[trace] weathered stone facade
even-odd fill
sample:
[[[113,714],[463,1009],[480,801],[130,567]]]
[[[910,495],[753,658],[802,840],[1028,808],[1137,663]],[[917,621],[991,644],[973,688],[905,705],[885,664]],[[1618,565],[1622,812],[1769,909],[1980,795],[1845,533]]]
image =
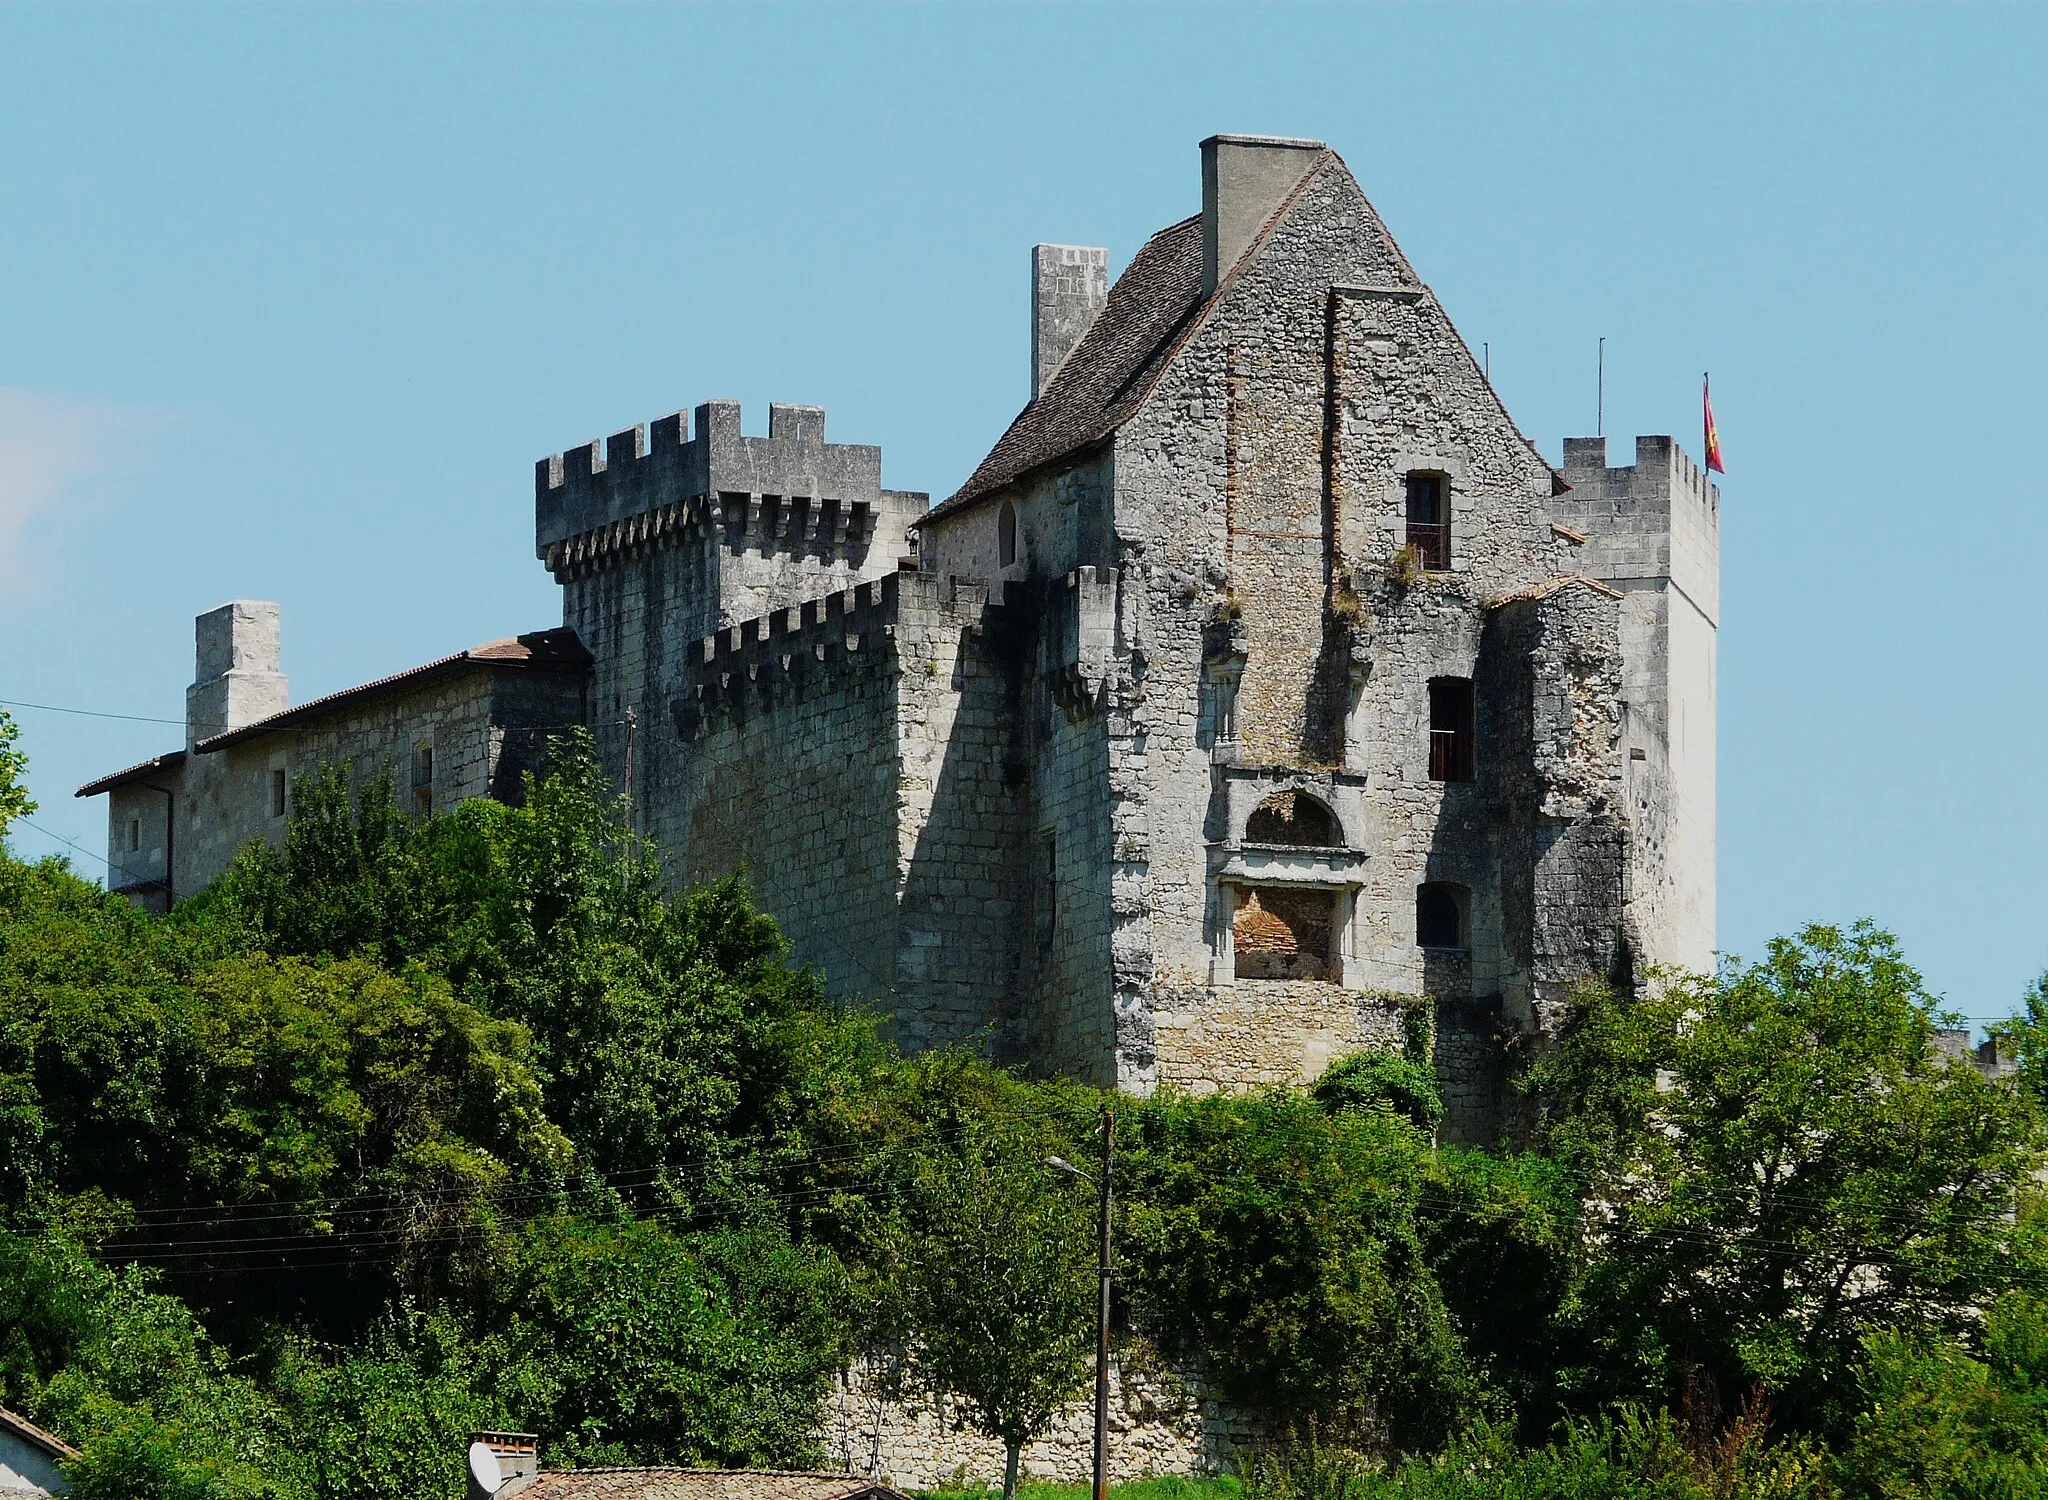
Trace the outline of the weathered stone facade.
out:
[[[1613,471],[1583,442],[1558,473],[1515,428],[1462,341],[1336,156],[1318,144],[1220,137],[1204,144],[1204,212],[1155,236],[1105,295],[1097,250],[1041,245],[1032,254],[1031,402],[965,488],[913,521],[914,557],[898,562],[892,536],[834,558],[828,589],[794,566],[818,513],[840,514],[856,492],[892,525],[903,517],[871,470],[773,415],[748,487],[705,475],[593,501],[596,444],[539,467],[540,552],[568,588],[567,618],[596,650],[602,705],[674,731],[675,744],[642,752],[634,788],[647,827],[687,878],[744,870],[836,992],[878,1004],[908,1045],[967,1040],[1009,1059],[1125,1087],[1211,1089],[1310,1077],[1344,1051],[1402,1044],[1406,1003],[1430,1002],[1455,1136],[1491,1138],[1507,1054],[1550,1026],[1574,982],[1648,960],[1705,966],[1712,945],[1712,611],[1671,604],[1713,598],[1715,497],[1665,439],[1644,439],[1648,462]],[[610,440],[610,466],[647,464],[638,429]],[[573,536],[557,515],[580,504],[597,522]],[[707,620],[717,629],[677,647],[683,628]],[[652,625],[657,572],[669,622]]]
[[[963,1483],[968,1487],[999,1486],[1006,1460],[1003,1445],[976,1432],[952,1400],[892,1395],[875,1366],[861,1361],[840,1374],[821,1411],[818,1438],[830,1466],[916,1490]],[[1252,1416],[1203,1394],[1203,1383],[1154,1362],[1136,1363],[1112,1354],[1106,1471],[1112,1483],[1165,1474],[1214,1474],[1228,1471],[1240,1446],[1265,1434]],[[1020,1469],[1023,1478],[1043,1482],[1085,1483],[1092,1474],[1093,1410],[1081,1401],[1062,1412],[1050,1431],[1021,1450]]]
[[[525,772],[541,767],[551,735],[588,720],[589,657],[570,633],[557,630],[482,645],[401,674],[288,709],[278,605],[265,601],[233,601],[196,618],[196,681],[187,693],[187,746],[80,788],[78,796],[109,794],[109,886],[158,911],[208,885],[251,838],[281,840],[296,779],[323,765],[346,765],[355,786],[388,774],[400,807],[415,813],[442,811],[471,796],[517,800]]]
[[[278,756],[403,754],[422,714],[464,746],[451,796],[498,788],[507,722],[580,715],[678,881],[743,872],[836,996],[875,1005],[907,1046],[966,1041],[1009,1061],[1129,1088],[1209,1090],[1312,1077],[1345,1051],[1416,1044],[1418,1010],[1449,1099],[1448,1137],[1495,1139],[1507,1061],[1550,1029],[1576,981],[1657,961],[1701,968],[1712,962],[1717,493],[1668,438],[1640,438],[1633,467],[1608,468],[1603,440],[1572,439],[1555,471],[1516,427],[1448,318],[1337,156],[1316,142],[1216,136],[1202,146],[1203,211],[1153,236],[1111,287],[1101,249],[1039,245],[1031,255],[1030,400],[969,481],[943,504],[883,487],[880,449],[826,441],[821,408],[774,405],[765,438],[744,436],[737,404],[715,401],[541,461],[536,470],[536,552],[564,589],[564,624],[594,658],[588,677],[529,710],[453,680],[309,727],[188,747],[216,768],[190,828],[193,883],[262,823],[259,781]],[[284,704],[254,649],[240,676],[202,664],[200,695],[229,718]],[[154,762],[118,789],[109,842],[146,820]]]

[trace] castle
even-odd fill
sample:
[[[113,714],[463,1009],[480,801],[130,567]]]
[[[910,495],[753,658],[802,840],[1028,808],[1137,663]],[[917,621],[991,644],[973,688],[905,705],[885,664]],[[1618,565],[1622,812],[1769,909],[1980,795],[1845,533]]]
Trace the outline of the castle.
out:
[[[560,725],[588,723],[638,822],[680,883],[741,871],[835,994],[877,1004],[907,1047],[966,1041],[1011,1062],[1129,1088],[1217,1088],[1312,1077],[1335,1055],[1399,1044],[1426,996],[1452,1136],[1491,1139],[1503,1037],[1548,1033],[1576,981],[1655,962],[1705,969],[1713,958],[1718,492],[1668,437],[1638,438],[1630,465],[1609,466],[1604,439],[1567,439],[1558,471],[1516,427],[1462,340],[1336,154],[1317,141],[1219,135],[1201,143],[1202,211],[1153,235],[1111,286],[1104,249],[1041,244],[1032,251],[1030,400],[958,493],[940,503],[882,487],[880,449],[827,441],[821,408],[773,405],[765,438],[743,435],[738,405],[714,401],[540,461],[535,482],[537,555],[563,589],[563,626],[483,647],[295,709],[286,707],[275,605],[239,602],[202,616],[186,747],[81,789],[109,796],[110,883],[157,905],[203,886],[243,839],[280,833],[292,775],[322,760],[398,767],[400,792],[424,812],[472,795],[510,795]]]

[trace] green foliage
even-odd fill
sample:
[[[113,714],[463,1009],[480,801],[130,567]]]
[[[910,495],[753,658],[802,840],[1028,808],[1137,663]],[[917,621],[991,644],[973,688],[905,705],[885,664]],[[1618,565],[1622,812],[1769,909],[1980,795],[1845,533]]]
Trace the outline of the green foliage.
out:
[[[491,1335],[497,1387],[509,1393],[521,1422],[544,1435],[549,1462],[801,1467],[817,1463],[811,1435],[820,1401],[851,1343],[844,1279],[831,1259],[765,1228],[681,1236],[645,1219],[606,1224],[562,1217],[531,1225],[512,1248],[481,1323]]]
[[[1491,1154],[1468,1148],[1446,1147],[1432,1156],[1418,1213],[1423,1250],[1458,1337],[1481,1382],[1521,1416],[1524,1429],[1541,1433],[1562,1415],[1556,1373],[1579,1362],[1577,1326],[1572,1315],[1589,1259],[1584,1233],[1584,1213],[1570,1177],[1557,1162],[1533,1153]]]
[[[1031,1082],[958,1050],[899,1057],[867,1018],[833,1011],[737,882],[674,894],[620,817],[585,735],[567,741],[518,807],[478,800],[431,819],[402,816],[384,779],[306,778],[282,847],[252,845],[216,887],[157,919],[49,864],[0,859],[0,1228],[0,1397],[79,1443],[75,1494],[293,1500],[459,1493],[462,1435],[480,1425],[541,1431],[549,1463],[810,1464],[817,1403],[852,1350],[901,1353],[903,1381],[948,1390],[1012,1453],[1086,1390],[1094,1310],[1092,1192],[1045,1165],[1052,1153],[1089,1165],[1102,1094],[1064,1081]],[[1754,965],[1624,998],[1596,990],[1532,1079],[1538,1151],[1441,1149],[1425,1007],[1414,1009],[1407,1055],[1345,1058],[1313,1090],[1120,1102],[1118,1338],[1128,1356],[1163,1347],[1290,1440],[1246,1462],[1249,1500],[1496,1496],[1597,1497],[2048,1496],[2048,1202],[2032,1192],[2048,1090],[2048,989],[2001,1033],[2020,1070],[2012,1087],[1933,1059],[1930,1000],[1882,933],[1811,928]],[[1231,1500],[1231,1486],[1183,1482],[1125,1500]],[[12,734],[0,733],[0,791],[19,783]]]
[[[395,975],[362,958],[320,964],[259,953],[220,955],[209,941],[220,934],[154,921],[47,864],[0,884],[0,1212],[15,1224],[88,1223],[118,1247],[147,1259],[170,1254],[181,1270],[206,1273],[206,1299],[222,1308],[247,1294],[244,1247],[253,1223],[269,1250],[318,1268],[290,1286],[300,1304],[337,1299],[352,1270],[327,1247],[380,1234],[392,1267],[413,1278],[429,1274],[436,1256],[489,1224],[487,1197],[508,1184],[557,1181],[571,1156],[569,1142],[544,1113],[526,1030],[456,999],[445,981],[417,967]]]
[[[443,977],[467,1004],[530,1028],[548,1117],[570,1137],[586,1170],[636,1182],[638,1202],[688,1211],[744,1209],[803,1153],[811,1118],[831,1094],[836,1074],[872,1049],[872,1023],[824,1010],[813,974],[789,966],[780,933],[735,879],[670,898],[650,851],[626,831],[586,732],[560,742],[548,777],[529,781],[522,807],[472,799],[444,817],[413,821],[395,811],[387,780],[372,778],[352,803],[338,771],[302,779],[284,847],[252,844],[206,900],[208,919],[248,928],[268,951],[329,959],[363,953],[392,968],[416,963]]]
[[[1404,1117],[1422,1133],[1433,1136],[1442,1119],[1443,1105],[1432,1068],[1399,1053],[1359,1052],[1333,1062],[1314,1086],[1313,1095],[1328,1110],[1387,1109]]]
[[[1574,1380],[1612,1394],[1661,1389],[1713,1407],[1761,1389],[1790,1417],[1832,1429],[1854,1404],[1853,1368],[1868,1332],[1890,1325],[1910,1335],[1965,1332],[1975,1303],[2001,1284],[2015,1196],[2040,1161],[2037,1123],[2023,1100],[1967,1067],[1943,1065],[1930,1050],[1933,1005],[1890,937],[1862,924],[1845,933],[1821,926],[1773,943],[1765,962],[1685,981],[1632,1003],[1597,991],[1534,1080],[1552,1109],[1545,1142],[1597,1208],[1603,1241],[1579,1300],[1593,1360]]]
[[[1426,1259],[1416,1210],[1426,1190],[1429,1146],[1408,1122],[1382,1109],[1330,1113],[1298,1092],[1272,1091],[1255,1095],[1159,1099],[1141,1117],[1142,1141],[1131,1162],[1127,1236],[1138,1315],[1171,1351],[1200,1357],[1229,1398],[1358,1437],[1384,1435],[1403,1447],[1438,1440],[1472,1407],[1478,1393]]]
[[[911,1335],[911,1376],[934,1394],[954,1392],[964,1399],[979,1430],[1004,1444],[1010,1458],[1005,1489],[1013,1488],[1018,1449],[1047,1430],[1058,1413],[1080,1395],[1092,1371],[1095,1283],[1090,1206],[1073,1181],[1046,1166],[1045,1132],[972,1120],[964,1123],[947,1150],[933,1152],[915,1163],[910,1209],[898,1229],[900,1325]]]
[[[10,1288],[0,1342],[9,1352],[6,1398],[79,1446],[83,1456],[70,1467],[74,1495],[93,1500],[238,1500],[297,1494],[274,1470],[288,1431],[275,1402],[253,1381],[236,1371],[179,1299],[159,1291],[153,1278],[141,1270],[109,1271],[61,1240],[28,1241],[0,1235],[0,1265]]]
[[[0,708],[0,841],[4,839],[12,822],[36,812],[38,804],[29,796],[25,783],[28,761],[25,753],[15,748],[19,733],[19,727],[4,708]]]
[[[1927,1496],[2010,1500],[2048,1495],[2048,1302],[2027,1293],[2010,1293],[1990,1309],[1979,1358],[1955,1339],[1915,1338],[1889,1329],[1870,1336],[1860,1378],[1865,1407],[1858,1415],[1840,1467],[1850,1493],[1885,1500]]]

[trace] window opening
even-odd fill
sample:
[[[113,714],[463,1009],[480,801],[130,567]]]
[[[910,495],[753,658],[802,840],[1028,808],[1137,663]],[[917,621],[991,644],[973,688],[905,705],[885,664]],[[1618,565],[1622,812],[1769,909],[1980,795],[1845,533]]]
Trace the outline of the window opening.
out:
[[[1463,782],[1474,780],[1475,772],[1475,725],[1473,684],[1469,678],[1442,677],[1429,680],[1430,711],[1429,778],[1436,781]]]
[[[140,823],[139,818],[131,818],[128,828],[128,851],[133,852],[139,852],[140,844]]]
[[[419,814],[425,814],[431,810],[435,765],[434,749],[430,743],[415,747],[412,772],[412,787],[414,811]]]
[[[1418,946],[1427,949],[1464,949],[1464,902],[1462,889],[1449,883],[1430,882],[1418,886],[1416,900],[1416,941]]]
[[[1332,948],[1335,896],[1329,890],[1282,887],[1238,887],[1233,926],[1234,974],[1238,979],[1293,980],[1326,980],[1333,974]]]
[[[1245,843],[1284,846],[1329,848],[1340,847],[1343,841],[1340,827],[1330,809],[1318,800],[1301,792],[1290,790],[1273,795],[1260,803],[1247,820],[1244,835]]]
[[[998,517],[998,533],[999,567],[1009,567],[1015,563],[1017,554],[1017,520],[1014,506],[1007,500],[1000,506]]]
[[[1049,952],[1052,946],[1056,928],[1057,872],[1056,836],[1047,834],[1042,837],[1034,915],[1037,941],[1041,953]]]
[[[283,768],[272,768],[268,774],[269,809],[271,818],[285,817],[287,797],[286,772]]]
[[[1406,476],[1406,541],[1425,571],[1444,571],[1450,568],[1451,538],[1444,475],[1429,473],[1412,473]]]

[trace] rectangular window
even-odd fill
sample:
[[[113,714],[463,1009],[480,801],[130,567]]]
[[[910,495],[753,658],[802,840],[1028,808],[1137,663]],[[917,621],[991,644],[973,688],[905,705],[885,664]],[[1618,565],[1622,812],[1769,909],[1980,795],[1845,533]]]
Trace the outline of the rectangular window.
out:
[[[1428,473],[1412,473],[1406,476],[1406,541],[1426,571],[1449,570],[1451,554],[1450,517],[1444,475]]]
[[[1443,677],[1429,679],[1430,713],[1429,779],[1448,782],[1466,782],[1475,779],[1475,735],[1473,685],[1471,679]]]
[[[270,817],[281,818],[285,816],[287,807],[287,774],[284,768],[272,768],[268,774],[268,784]]]
[[[128,851],[133,852],[139,852],[140,844],[140,825],[139,818],[132,818],[128,826]]]
[[[434,750],[432,744],[421,744],[414,748],[411,782],[413,811],[417,815],[425,816],[432,810],[434,774]]]

